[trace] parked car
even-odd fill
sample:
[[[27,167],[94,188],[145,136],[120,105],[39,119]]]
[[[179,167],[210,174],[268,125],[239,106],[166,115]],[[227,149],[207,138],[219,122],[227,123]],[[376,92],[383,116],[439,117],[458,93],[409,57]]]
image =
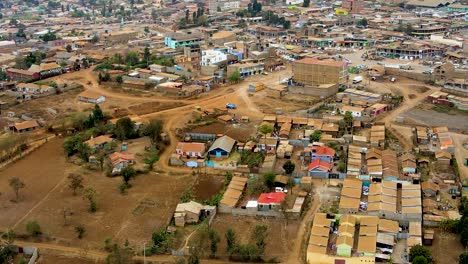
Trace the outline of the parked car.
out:
[[[227,109],[236,109],[237,108],[235,104],[229,103],[227,103],[226,106]]]

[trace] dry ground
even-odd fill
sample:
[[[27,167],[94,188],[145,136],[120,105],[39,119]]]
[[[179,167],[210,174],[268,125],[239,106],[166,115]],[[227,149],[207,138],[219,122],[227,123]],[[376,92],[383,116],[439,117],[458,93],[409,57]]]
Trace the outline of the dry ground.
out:
[[[436,229],[433,245],[429,247],[431,251],[436,263],[444,264],[445,263],[458,263],[458,258],[461,253],[463,253],[464,249],[462,245],[459,240],[459,238],[456,234],[446,233],[441,232]]]
[[[211,226],[221,235],[221,240],[218,246],[218,252],[221,258],[227,258],[226,249],[226,242],[224,234],[230,227],[236,232],[238,243],[249,243],[251,236],[253,230],[257,224],[264,224],[268,226],[268,235],[266,249],[266,260],[276,258],[280,261],[285,261],[287,258],[292,247],[291,241],[296,239],[299,223],[298,221],[290,221],[286,225],[286,220],[244,217],[235,217],[229,214],[217,214]]]
[[[53,140],[23,159],[2,171],[0,179],[2,214],[0,214],[0,229],[13,228],[19,233],[25,233],[25,227],[27,222],[32,219],[37,220],[41,226],[44,234],[56,239],[59,244],[98,249],[102,247],[104,239],[110,237],[120,241],[127,239],[134,245],[149,241],[152,232],[159,228],[164,228],[170,220],[181,193],[192,181],[184,176],[174,177],[152,173],[138,176],[132,181],[133,187],[129,190],[127,195],[121,195],[117,188],[122,181],[120,177],[112,178],[105,177],[101,172],[86,170],[65,161],[61,145],[62,140]],[[97,192],[98,212],[89,214],[87,202],[79,195],[73,197],[66,178],[71,171],[83,175],[85,187],[93,187]],[[9,175],[20,177],[26,184],[26,188],[21,191],[22,196],[20,202],[16,203],[9,201],[15,197],[8,183]],[[81,240],[77,239],[73,228],[78,225],[83,225],[86,230],[85,237]],[[68,218],[68,225],[64,227],[63,208],[69,208],[74,214]],[[146,200],[154,202],[154,207],[138,208],[140,203]]]
[[[450,129],[455,130],[466,131],[468,128],[468,115],[460,112],[452,111],[447,113],[439,112],[432,110],[433,105],[428,103],[423,103],[418,106],[405,113],[404,116],[421,124],[429,126],[446,126]]]

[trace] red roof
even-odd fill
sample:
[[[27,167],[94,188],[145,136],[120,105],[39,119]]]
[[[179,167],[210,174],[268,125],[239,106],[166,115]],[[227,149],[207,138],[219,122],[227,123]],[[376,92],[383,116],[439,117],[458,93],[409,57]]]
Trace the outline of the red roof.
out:
[[[257,203],[266,204],[278,204],[282,202],[285,198],[286,194],[282,192],[272,192],[270,193],[262,193],[259,198],[258,197]]]
[[[308,171],[318,168],[323,171],[329,171],[332,167],[332,163],[330,163],[323,161],[319,159],[317,159],[313,161],[309,164]]]
[[[323,156],[332,156],[332,158],[335,154],[335,150],[329,147],[325,146],[314,146],[313,145],[312,150],[315,150],[316,155]]]
[[[321,65],[326,66],[339,67],[343,67],[345,66],[345,62],[341,61],[322,60],[319,60],[311,58],[306,58],[296,61],[296,63],[309,64]]]

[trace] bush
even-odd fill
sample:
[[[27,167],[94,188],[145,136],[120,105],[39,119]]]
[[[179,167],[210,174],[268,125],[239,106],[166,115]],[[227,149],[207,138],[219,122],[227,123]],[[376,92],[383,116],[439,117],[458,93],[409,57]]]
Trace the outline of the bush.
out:
[[[412,262],[419,256],[420,256],[424,257],[427,261],[427,263],[428,263],[432,262],[432,258],[430,250],[426,247],[419,245],[415,245],[417,246],[413,246],[410,250],[409,257],[410,262]]]
[[[75,232],[77,235],[78,239],[82,239],[86,231],[84,227],[80,225],[75,227]]]
[[[39,224],[36,220],[32,220],[28,222],[26,226],[26,229],[29,234],[33,236],[40,236],[38,235],[42,234],[41,228]]]

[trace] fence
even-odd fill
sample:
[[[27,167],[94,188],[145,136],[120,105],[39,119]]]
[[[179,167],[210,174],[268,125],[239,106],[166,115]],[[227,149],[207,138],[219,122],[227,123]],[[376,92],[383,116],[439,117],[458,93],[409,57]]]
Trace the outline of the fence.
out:
[[[23,247],[23,253],[26,255],[31,256],[30,260],[29,260],[28,264],[32,264],[36,263],[36,261],[38,257],[38,252],[37,248],[33,247]]]
[[[282,212],[276,211],[257,211],[239,208],[232,208],[230,211],[230,213],[234,216],[241,216],[260,217],[267,217],[284,218],[284,214]]]
[[[216,138],[216,134],[212,134],[198,133],[185,133],[184,138],[188,138],[188,136],[191,140],[208,141],[214,141]]]

